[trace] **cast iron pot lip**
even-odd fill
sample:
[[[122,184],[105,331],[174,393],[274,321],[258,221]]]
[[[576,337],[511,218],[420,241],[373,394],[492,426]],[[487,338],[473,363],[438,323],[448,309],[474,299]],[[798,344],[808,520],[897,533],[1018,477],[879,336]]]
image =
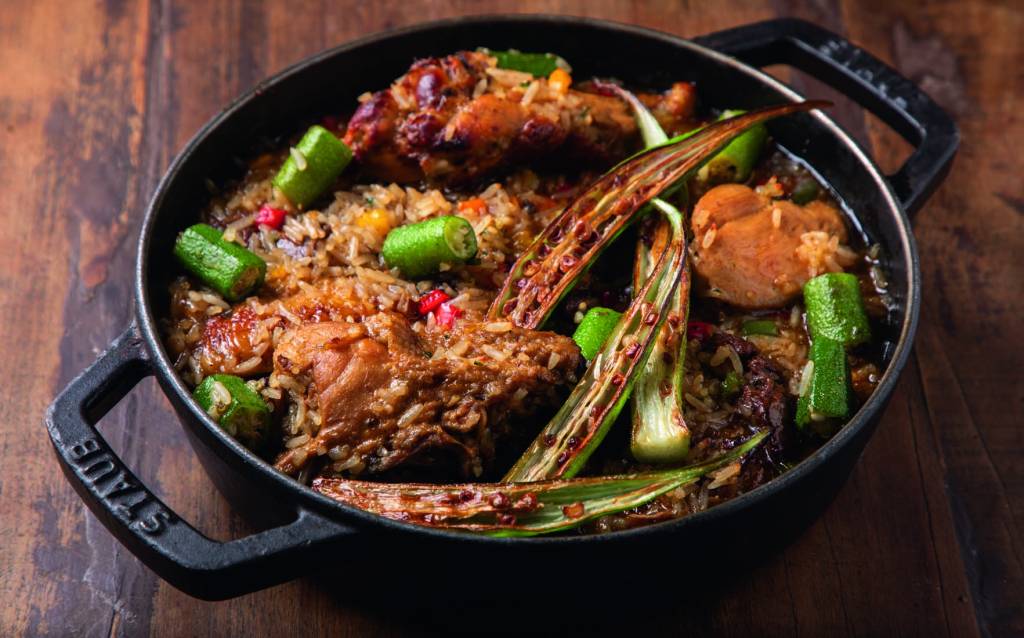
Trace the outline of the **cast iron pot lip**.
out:
[[[908,218],[887,180],[870,156],[828,116],[817,110],[809,112],[853,152],[874,180],[897,223],[899,242],[906,256],[907,297],[904,303],[905,319],[890,362],[874,393],[841,431],[794,468],[747,493],[709,509],[677,519],[638,528],[589,535],[498,538],[426,527],[385,518],[331,499],[277,471],[218,427],[193,399],[189,390],[174,370],[159,335],[146,286],[151,232],[169,187],[192,156],[197,146],[214,130],[252,100],[258,100],[267,87],[283,81],[331,57],[348,54],[370,44],[412,34],[453,27],[480,28],[489,25],[543,23],[549,25],[582,26],[595,32],[614,31],[653,40],[690,51],[734,68],[777,91],[790,101],[804,101],[802,95],[760,70],[731,57],[678,36],[638,26],[600,19],[563,15],[523,14],[497,14],[451,18],[376,33],[344,43],[306,58],[257,83],[204,124],[177,155],[161,179],[147,207],[138,242],[134,284],[137,322],[156,373],[163,379],[165,391],[170,386],[195,420],[201,423],[221,448],[218,455],[289,494],[296,511],[309,510],[361,527],[376,527],[466,543],[555,545],[605,543],[679,532],[683,529],[731,515],[758,502],[771,499],[827,463],[878,416],[894,390],[899,377],[908,360],[918,322],[921,290],[918,254]]]

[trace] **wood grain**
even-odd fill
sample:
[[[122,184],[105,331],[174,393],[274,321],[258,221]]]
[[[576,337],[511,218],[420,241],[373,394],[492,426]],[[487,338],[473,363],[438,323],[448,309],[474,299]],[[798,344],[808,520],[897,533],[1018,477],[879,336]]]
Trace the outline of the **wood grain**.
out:
[[[680,587],[677,605],[637,615],[612,607],[542,625],[549,630],[652,634],[1001,636],[1024,635],[1024,378],[1017,367],[1023,351],[1019,326],[1024,310],[1024,192],[1021,187],[1024,122],[1016,108],[1024,92],[1024,7],[1014,2],[783,0],[757,5],[736,0],[715,3],[579,1],[323,2],[73,2],[7,2],[0,18],[0,214],[7,243],[0,257],[0,344],[0,601],[0,635],[302,635],[401,636],[512,627],[499,621],[521,605],[511,600],[476,610],[423,610],[412,600],[382,604],[379,593],[334,587],[328,578],[301,580],[224,603],[197,602],[159,581],[120,546],[89,513],[59,474],[40,421],[51,397],[89,362],[129,321],[131,273],[141,209],[172,157],[198,127],[228,101],[261,78],[322,49],[373,31],[454,15],[516,11],[571,13],[631,22],[687,36],[783,15],[809,18],[865,46],[922,86],[958,119],[965,140],[949,178],[915,220],[924,276],[924,309],[915,354],[879,428],[848,484],[824,516],[787,549],[746,573],[715,578],[699,593]],[[139,476],[186,519],[215,538],[235,538],[251,531],[208,483],[154,381],[142,383],[100,426]],[[840,104],[835,115],[889,170],[897,167],[908,148],[895,135],[851,105]],[[821,86],[781,69],[782,75],[807,93],[828,93]],[[691,577],[672,574],[664,586]]]

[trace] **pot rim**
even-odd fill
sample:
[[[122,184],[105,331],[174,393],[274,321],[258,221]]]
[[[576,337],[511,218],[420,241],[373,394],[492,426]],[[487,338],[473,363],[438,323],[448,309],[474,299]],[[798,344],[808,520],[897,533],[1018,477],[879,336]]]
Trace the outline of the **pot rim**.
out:
[[[686,39],[665,32],[608,20],[566,15],[490,14],[445,19],[371,34],[312,55],[257,83],[208,120],[178,153],[165,172],[147,206],[138,241],[134,278],[135,312],[137,324],[164,392],[171,388],[188,408],[191,417],[202,424],[219,447],[219,456],[233,458],[256,484],[256,478],[288,495],[294,508],[312,510],[344,523],[461,542],[494,545],[519,544],[552,545],[608,543],[679,532],[689,527],[708,524],[778,495],[831,460],[877,418],[887,403],[909,358],[919,319],[921,288],[918,253],[908,217],[885,177],[868,153],[827,115],[818,110],[808,112],[851,151],[875,182],[898,229],[899,242],[906,257],[907,296],[904,302],[904,319],[889,363],[874,393],[838,433],[792,469],[749,492],[711,508],[684,517],[627,530],[575,536],[504,537],[498,538],[433,528],[393,520],[332,500],[276,470],[218,427],[191,397],[191,393],[176,373],[164,347],[151,306],[146,284],[152,232],[167,191],[203,140],[247,104],[258,99],[265,90],[328,59],[388,39],[450,27],[480,28],[488,24],[505,23],[563,25],[623,33],[681,48],[735,69],[792,101],[805,100],[798,92],[753,66]]]

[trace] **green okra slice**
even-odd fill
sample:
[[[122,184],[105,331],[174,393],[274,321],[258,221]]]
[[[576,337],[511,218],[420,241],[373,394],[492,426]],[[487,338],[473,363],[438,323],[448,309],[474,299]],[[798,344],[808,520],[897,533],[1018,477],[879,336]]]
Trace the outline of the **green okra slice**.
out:
[[[847,346],[863,343],[870,339],[870,330],[857,276],[847,273],[827,273],[809,280],[804,287],[804,297],[808,327],[812,338],[825,337],[839,342]]]
[[[205,378],[195,390],[194,397],[202,408],[229,434],[251,449],[259,449],[267,439],[271,422],[271,410],[262,397],[239,377],[225,374],[214,374]]]
[[[181,233],[174,246],[174,254],[185,269],[230,301],[236,301],[243,298],[262,284],[266,273],[266,264],[262,258],[238,244],[224,240],[220,231],[206,224],[195,224]]]
[[[307,206],[317,199],[337,178],[347,166],[353,157],[351,149],[343,142],[322,126],[313,125],[296,145],[273,180],[273,185],[281,191],[293,205],[303,207]]]
[[[817,337],[812,341],[809,358],[812,363],[810,382],[805,385],[805,390],[798,399],[796,421],[798,428],[803,429],[811,422],[821,422],[827,419],[842,419],[848,416],[850,405],[850,391],[849,370],[845,348],[840,342],[826,337]]]
[[[387,265],[392,268],[398,267],[405,277],[413,279],[422,278],[438,272],[443,262],[452,265],[462,264],[473,258],[477,251],[477,241],[472,227],[466,219],[456,216],[439,216],[419,223],[397,227],[387,235],[382,248],[382,255]]]

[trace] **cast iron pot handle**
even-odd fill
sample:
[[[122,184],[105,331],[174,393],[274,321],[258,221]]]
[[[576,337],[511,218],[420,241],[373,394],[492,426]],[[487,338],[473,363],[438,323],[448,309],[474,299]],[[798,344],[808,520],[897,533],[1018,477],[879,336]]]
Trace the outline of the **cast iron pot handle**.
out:
[[[835,34],[806,21],[795,19],[780,19],[734,28],[695,38],[695,42],[760,67],[775,64],[787,64],[809,73],[843,93],[876,115],[914,146],[915,150],[900,169],[888,178],[896,194],[909,214],[916,212],[946,175],[959,143],[959,132],[952,118],[915,84],[864,50]]]
[[[209,600],[222,599],[261,589],[295,577],[308,564],[302,557],[327,542],[352,533],[350,529],[302,509],[294,522],[226,543],[209,539],[176,515],[136,478],[104,440],[94,425],[140,381],[154,372],[134,324],[113,342],[100,358],[67,386],[47,410],[45,421],[55,450],[65,475],[91,510],[128,549],[159,576],[192,596]]]

